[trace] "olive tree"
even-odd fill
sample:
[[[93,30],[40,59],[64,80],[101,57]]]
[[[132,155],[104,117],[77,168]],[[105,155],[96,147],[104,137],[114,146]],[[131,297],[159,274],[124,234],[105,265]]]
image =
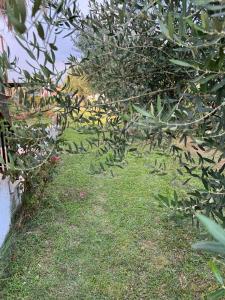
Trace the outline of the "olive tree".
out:
[[[78,109],[78,97],[73,92],[73,95],[68,94],[64,78],[66,75],[66,67],[62,70],[57,70],[57,63],[56,59],[57,49],[56,41],[63,28],[60,24],[60,19],[61,13],[67,6],[67,1],[61,1],[33,0],[29,2],[22,0],[4,1],[0,3],[3,16],[7,22],[10,29],[14,31],[14,35],[19,45],[23,48],[26,53],[26,59],[29,66],[29,72],[26,66],[20,68],[16,58],[12,57],[9,47],[3,51],[0,57],[0,80],[2,94],[10,87],[6,79],[5,75],[9,70],[17,72],[19,80],[18,84],[14,83],[15,89],[15,94],[7,103],[7,108],[11,117],[6,126],[6,121],[4,113],[4,118],[1,122],[1,132],[4,133],[8,149],[7,151],[8,159],[1,157],[1,163],[4,176],[9,175],[12,181],[22,175],[25,180],[25,190],[30,189],[32,192],[35,185],[37,188],[40,182],[48,180],[49,176],[48,170],[52,169],[58,160],[58,156],[60,152],[65,150],[76,151],[75,147],[65,145],[62,136],[64,130],[67,126],[69,116]],[[49,133],[49,129],[53,125],[46,115],[49,110],[57,118],[58,122],[56,129],[57,135]],[[45,93],[41,93],[44,89]]]
[[[164,197],[160,198],[167,203],[172,203],[189,214],[193,214],[198,210],[224,222],[224,174],[224,88],[224,8],[222,3],[217,1],[124,1],[114,0],[101,3],[90,1],[90,14],[85,18],[81,18],[79,24],[78,41],[77,45],[83,53],[83,59],[79,62],[75,57],[70,58],[71,72],[75,74],[85,74],[91,82],[94,90],[100,94],[99,100],[91,104],[87,109],[92,117],[98,120],[96,128],[103,142],[100,152],[109,154],[106,161],[109,166],[114,161],[122,161],[127,150],[134,151],[133,140],[144,142],[152,147],[156,145],[166,145],[178,160],[182,167],[178,172],[200,179],[202,187],[191,191],[186,199],[178,199],[175,192],[175,199],[169,201]],[[107,122],[100,122],[104,115]]]

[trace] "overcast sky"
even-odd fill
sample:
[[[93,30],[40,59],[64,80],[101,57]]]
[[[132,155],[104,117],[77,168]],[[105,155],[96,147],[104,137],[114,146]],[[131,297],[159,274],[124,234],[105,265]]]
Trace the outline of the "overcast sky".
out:
[[[23,68],[25,68],[29,70],[31,69],[26,63],[27,55],[26,53],[17,42],[14,37],[13,33],[10,33],[7,28],[4,22],[0,21],[0,34],[4,37],[5,43],[9,46],[12,57],[17,56],[19,59],[19,66]],[[73,54],[76,54],[76,50],[72,48],[74,47],[73,46],[69,37],[65,38],[61,37],[63,36],[58,36],[57,41],[58,50],[56,54],[56,64],[58,69],[62,69],[66,60],[66,59],[71,52],[71,50],[73,50]],[[79,6],[83,13],[86,14],[88,11],[88,0],[78,0]],[[12,74],[9,74],[10,80],[17,80],[18,76],[14,73],[10,73]]]

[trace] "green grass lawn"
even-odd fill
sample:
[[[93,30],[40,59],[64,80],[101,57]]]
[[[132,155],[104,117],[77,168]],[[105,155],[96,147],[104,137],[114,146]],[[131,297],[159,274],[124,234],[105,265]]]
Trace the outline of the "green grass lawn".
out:
[[[160,193],[167,195],[172,194],[174,186],[171,182],[175,172],[174,162],[166,156],[160,157],[156,152],[142,159],[130,155],[128,159],[129,163],[125,169],[116,169],[114,178],[109,174],[91,175],[89,171],[90,163],[96,159],[93,152],[84,154],[64,156],[55,179],[50,183],[41,200],[41,206],[33,218],[18,230],[13,232],[9,241],[9,248],[5,252],[5,269],[0,282],[0,299],[100,299],[201,299],[201,295],[207,291],[214,283],[208,270],[207,259],[191,250],[191,243],[201,238],[195,228],[191,227],[191,221],[181,220],[179,224],[170,219],[168,211],[157,203],[156,196]],[[157,158],[165,162],[169,171],[167,176],[150,175],[148,165]],[[69,139],[78,139],[70,129],[66,134]],[[10,261],[6,262],[7,256]]]

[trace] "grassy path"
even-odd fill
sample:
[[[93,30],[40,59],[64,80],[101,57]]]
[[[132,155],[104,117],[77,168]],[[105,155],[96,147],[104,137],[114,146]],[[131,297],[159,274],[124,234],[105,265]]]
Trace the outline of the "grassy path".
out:
[[[174,171],[172,161],[165,157],[163,159],[171,170],[171,174],[165,176],[149,175],[147,165],[154,160],[157,154],[147,158],[140,158],[130,157],[128,168],[117,170],[114,179],[108,175],[101,175],[91,176],[88,171],[90,163],[95,157],[91,153],[81,155],[65,156],[58,174],[43,197],[43,207],[29,223],[16,234],[16,240],[13,244],[11,256],[11,261],[4,278],[0,279],[0,299],[112,299],[200,299],[200,295],[210,286],[207,263],[204,258],[191,251],[190,245],[197,237],[190,233],[191,227],[183,224],[179,226],[167,218],[166,211],[158,206],[155,196],[159,193],[168,194],[172,193],[171,178]]]

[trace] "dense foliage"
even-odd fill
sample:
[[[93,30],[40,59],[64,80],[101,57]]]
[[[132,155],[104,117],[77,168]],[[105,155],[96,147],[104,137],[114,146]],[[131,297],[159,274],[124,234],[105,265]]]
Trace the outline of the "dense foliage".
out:
[[[5,49],[1,55],[0,59],[1,105],[1,131],[4,132],[5,138],[8,145],[8,159],[1,157],[1,162],[4,175],[10,175],[12,181],[22,175],[25,180],[25,190],[30,189],[32,192],[34,187],[38,187],[41,182],[49,179],[47,170],[52,170],[58,160],[59,153],[63,150],[68,150],[61,137],[63,132],[67,125],[68,118],[77,108],[78,96],[76,96],[77,90],[71,96],[68,92],[67,84],[65,84],[66,68],[58,71],[56,59],[57,49],[56,43],[59,33],[58,18],[60,18],[60,11],[63,7],[63,3],[35,0],[28,3],[22,0],[17,1],[3,1],[1,5],[2,14],[10,29],[14,32],[15,38],[27,54],[27,62],[30,72],[24,65],[24,69],[20,68],[16,58],[12,57],[11,53],[9,48]],[[6,75],[10,71],[17,75],[17,82],[10,82]],[[7,93],[12,90],[12,85],[14,86],[13,91],[13,95],[6,103]],[[69,150],[73,151],[72,146]]]
[[[150,147],[161,144],[170,142],[170,149],[181,164],[180,173],[200,179],[204,188],[191,190],[187,199],[174,199],[173,203],[177,207],[182,208],[187,214],[194,214],[197,209],[224,222],[224,146],[224,7],[222,1],[122,1],[114,0],[100,4],[95,1],[90,1],[91,13],[80,21],[79,41],[77,45],[83,51],[83,61],[77,62],[75,58],[70,57],[71,67],[75,74],[86,73],[94,89],[101,95],[96,103],[92,103],[87,110],[98,119],[100,125],[97,129],[104,142],[101,150],[110,154],[106,161],[110,165],[114,159],[121,162],[127,150],[134,151],[132,140],[144,140]],[[106,122],[100,123],[102,116],[106,116]],[[105,136],[106,127],[110,134]],[[190,180],[185,180],[186,185]]]

